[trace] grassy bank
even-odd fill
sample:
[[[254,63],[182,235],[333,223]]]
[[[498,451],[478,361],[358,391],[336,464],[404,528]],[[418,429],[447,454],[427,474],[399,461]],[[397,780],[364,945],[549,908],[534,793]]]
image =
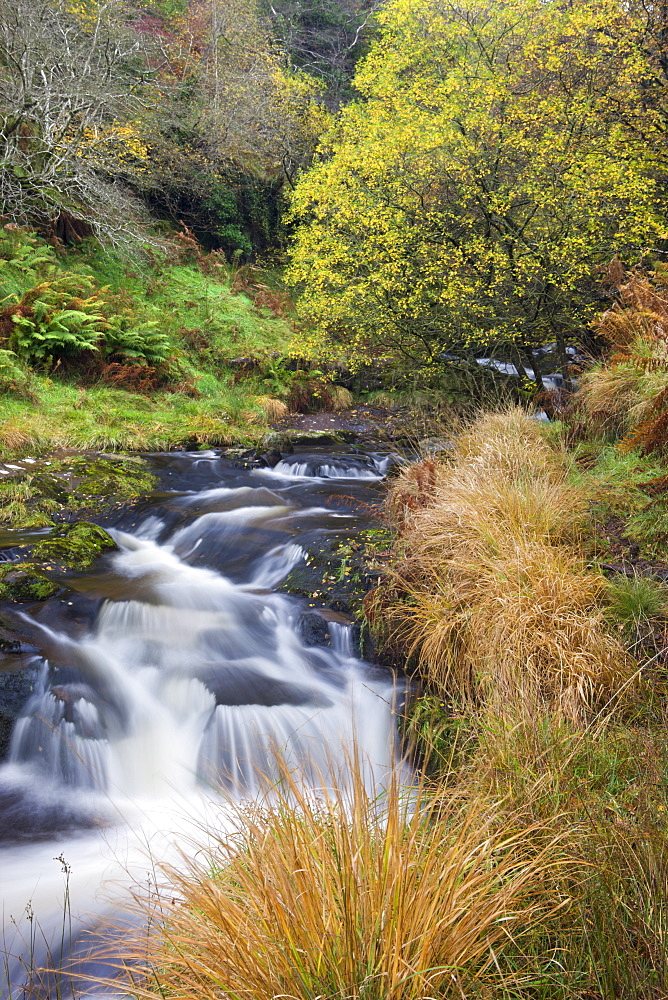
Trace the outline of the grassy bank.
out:
[[[406,468],[393,484],[386,507],[397,537],[382,584],[367,600],[372,621],[388,646],[405,655],[422,688],[407,718],[407,734],[432,781],[466,797],[483,798],[502,815],[522,812],[528,821],[554,823],[572,863],[566,904],[532,943],[530,982],[517,983],[508,995],[501,979],[490,996],[658,998],[668,994],[668,749],[665,741],[668,598],[662,505],[668,466],[663,448],[628,448],[624,426],[615,430],[582,420],[594,374],[563,423],[544,428],[518,410],[482,416],[458,436],[451,451]],[[538,880],[533,889],[547,903],[546,884]]]
[[[177,446],[220,445],[255,441],[268,422],[286,413],[292,395],[307,394],[327,384],[326,374],[314,368],[305,343],[292,326],[290,301],[274,274],[249,267],[232,269],[218,253],[205,254],[187,231],[166,239],[162,251],[138,252],[133,260],[96,244],[67,251],[48,244],[29,232],[5,226],[0,232],[0,456],[6,457],[67,447],[112,450],[162,450]]]

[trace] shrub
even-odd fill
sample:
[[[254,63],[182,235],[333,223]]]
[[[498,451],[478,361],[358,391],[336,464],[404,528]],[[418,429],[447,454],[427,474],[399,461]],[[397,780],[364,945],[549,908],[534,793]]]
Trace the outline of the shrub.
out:
[[[595,325],[595,330],[609,345],[608,358],[582,375],[576,400],[589,418],[603,428],[623,435],[622,447],[629,450],[637,446],[643,454],[664,450],[668,444],[668,267],[658,264],[654,272],[635,271],[619,286],[619,299],[615,306],[601,315]]]

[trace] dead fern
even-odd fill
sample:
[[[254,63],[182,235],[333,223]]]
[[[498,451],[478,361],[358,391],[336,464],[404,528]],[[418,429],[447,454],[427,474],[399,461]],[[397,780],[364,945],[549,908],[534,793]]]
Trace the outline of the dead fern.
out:
[[[668,449],[668,265],[658,265],[654,271],[648,272],[638,269],[624,276],[617,288],[617,303],[598,317],[593,329],[609,346],[608,357],[582,376],[576,404],[592,422],[606,432],[613,432],[621,436],[620,448],[625,451],[637,449],[644,455]]]
[[[243,293],[250,298],[257,310],[266,310],[272,313],[275,317],[285,319],[292,310],[292,301],[288,292],[278,289],[274,289],[258,280],[258,275],[262,273],[261,268],[250,264],[238,267],[234,274],[231,285],[231,291],[235,294]]]
[[[157,369],[146,365],[126,365],[116,362],[112,362],[102,367],[101,380],[104,384],[119,388],[127,389],[142,394],[150,394],[159,388],[162,376]]]

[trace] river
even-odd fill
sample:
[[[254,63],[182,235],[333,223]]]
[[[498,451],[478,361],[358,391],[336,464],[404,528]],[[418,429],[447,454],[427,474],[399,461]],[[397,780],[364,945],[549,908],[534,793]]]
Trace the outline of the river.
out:
[[[314,639],[312,602],[280,591],[287,577],[335,544],[349,540],[369,525],[390,456],[345,454],[332,448],[286,456],[273,468],[248,468],[215,452],[161,454],[145,458],[160,483],[152,496],[102,522],[119,546],[90,572],[71,575],[66,593],[23,616],[23,629],[39,653],[34,659],[35,689],[14,729],[8,758],[0,767],[0,857],[4,934],[3,997],[79,997],[96,993],[80,976],[106,970],[90,958],[90,931],[121,908],[132,887],[152,880],[155,864],[169,859],[208,825],[225,825],[225,798],[256,798],[277,775],[276,752],[312,786],[343,780],[353,744],[357,748],[370,788],[380,788],[395,759],[397,686],[392,675],[357,658],[350,627],[340,615],[325,615]],[[36,971],[41,967],[60,966],[65,955],[75,955],[75,971],[65,977]]]

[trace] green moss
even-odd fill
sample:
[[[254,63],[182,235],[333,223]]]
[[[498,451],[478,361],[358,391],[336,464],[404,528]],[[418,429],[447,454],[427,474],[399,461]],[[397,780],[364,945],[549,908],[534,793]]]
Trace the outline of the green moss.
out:
[[[8,564],[0,567],[0,597],[18,602],[47,600],[59,592],[60,586],[45,573],[40,566],[32,562],[21,562]]]
[[[73,511],[99,510],[101,505],[107,506],[134,500],[150,492],[155,484],[155,479],[141,458],[107,456],[89,457],[80,455],[48,463],[48,467],[34,467],[35,471],[20,474],[0,483],[0,523],[14,528],[53,526],[52,515],[62,510]]]
[[[34,477],[29,475],[15,477],[0,482],[0,525],[10,526],[15,529],[22,528],[43,527],[52,525],[53,521],[50,515],[59,508],[58,502],[48,495],[42,494],[38,484],[33,484]]]
[[[61,466],[62,472],[70,477],[70,486],[71,492],[68,505],[72,510],[87,504],[90,500],[102,497],[110,501],[128,501],[149,493],[155,485],[155,477],[149,472],[141,459],[128,457],[122,458],[99,457],[92,460],[84,456],[79,456],[64,461]]]
[[[101,554],[117,548],[114,541],[102,527],[85,521],[72,524],[59,525],[51,534],[32,545],[28,555],[20,561],[0,565],[0,597],[19,602],[26,601],[42,601],[51,598],[61,589],[60,576],[70,570],[88,569]]]
[[[39,562],[53,562],[66,569],[86,569],[105,551],[117,549],[116,544],[104,529],[90,522],[80,521],[76,523],[59,526],[46,538],[35,545],[32,552],[32,559]]]

